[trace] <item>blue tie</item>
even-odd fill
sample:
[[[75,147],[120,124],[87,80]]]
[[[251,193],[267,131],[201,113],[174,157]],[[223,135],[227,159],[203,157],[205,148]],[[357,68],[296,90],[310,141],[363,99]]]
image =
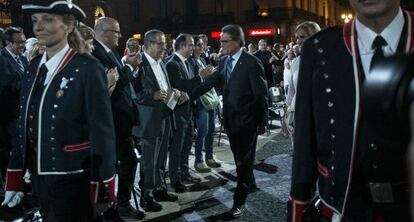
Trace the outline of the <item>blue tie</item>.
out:
[[[229,81],[231,75],[232,69],[232,61],[235,59],[230,56],[228,59],[226,69],[226,73],[227,81]]]

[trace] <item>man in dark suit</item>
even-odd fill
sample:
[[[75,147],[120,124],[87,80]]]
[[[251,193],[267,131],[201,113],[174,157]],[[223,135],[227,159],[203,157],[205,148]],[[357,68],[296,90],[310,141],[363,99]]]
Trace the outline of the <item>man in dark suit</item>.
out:
[[[172,187],[179,193],[183,193],[186,189],[182,182],[183,181],[195,182],[196,183],[201,181],[200,178],[190,175],[188,161],[189,155],[192,145],[193,127],[193,123],[192,119],[193,115],[193,108],[191,102],[187,102],[177,106],[174,111],[176,123],[176,130],[173,134],[172,141],[169,151],[169,175]],[[175,47],[176,51],[166,65],[167,70],[171,86],[181,91],[189,93],[192,89],[201,83],[203,78],[206,78],[209,73],[205,71],[199,73],[201,74],[196,76],[195,77],[193,68],[187,59],[192,55],[194,48],[194,40],[190,34],[180,34],[175,41]]]
[[[138,74],[138,79],[134,85],[136,90],[138,99],[139,119],[140,123],[136,131],[136,135],[142,139],[141,177],[140,184],[142,194],[141,199],[141,206],[147,211],[161,211],[162,207],[157,201],[174,201],[179,200],[177,196],[167,192],[165,180],[165,172],[168,148],[170,141],[171,130],[175,127],[173,111],[174,107],[166,104],[171,100],[179,100],[181,92],[172,88],[166,69],[162,61],[166,48],[166,41],[164,33],[159,30],[154,29],[145,33],[144,42],[145,49]]]
[[[266,77],[268,85],[268,87],[272,87],[275,86],[275,82],[272,65],[269,61],[271,58],[272,57],[271,52],[266,49],[267,45],[267,43],[265,39],[260,39],[258,45],[258,49],[254,54],[262,63],[264,67]]]
[[[413,13],[400,9],[400,0],[381,0],[370,2],[355,0],[349,0],[350,4],[356,12],[356,17],[342,27],[333,27],[322,31],[307,39],[302,46],[296,98],[295,119],[294,148],[292,167],[292,181],[288,209],[289,221],[302,221],[304,209],[309,206],[316,193],[321,203],[323,221],[409,221],[409,191],[406,160],[407,143],[409,136],[402,125],[399,130],[388,131],[391,125],[379,127],[372,119],[375,114],[363,94],[367,91],[363,87],[373,74],[370,70],[382,58],[395,54],[412,52],[414,36],[412,27]],[[389,111],[386,116],[390,116],[398,122],[400,111]],[[389,80],[385,69],[379,72],[381,82]],[[380,109],[392,106],[383,104]],[[374,97],[383,97],[378,92]]]
[[[228,212],[231,217],[238,217],[243,213],[245,201],[248,193],[257,189],[253,173],[253,165],[255,157],[256,146],[258,134],[264,133],[268,115],[268,92],[263,67],[260,61],[255,57],[243,51],[242,46],[245,44],[243,31],[241,27],[237,25],[228,25],[222,28],[222,35],[220,40],[223,50],[223,54],[227,55],[220,60],[219,66],[219,70],[202,84],[192,91],[190,97],[192,100],[205,93],[211,88],[215,86],[221,88],[223,93],[223,122],[230,142],[230,146],[233,153],[236,165],[237,179],[237,186],[234,195],[234,201],[232,209]]]
[[[208,46],[208,38],[206,34],[201,34],[198,36],[202,39],[203,43],[203,53],[199,56],[204,59],[207,65],[213,64],[212,63],[210,57],[212,50],[210,46]]]
[[[138,52],[131,53],[126,56],[126,65],[122,64],[121,59],[116,51],[118,44],[118,40],[121,36],[119,24],[115,19],[108,17],[103,17],[96,21],[95,28],[96,36],[94,40],[94,50],[92,54],[95,57],[103,64],[106,69],[116,68],[119,74],[119,78],[114,86],[109,86],[109,88],[114,87],[111,97],[113,116],[115,129],[118,171],[118,191],[117,195],[118,205],[118,211],[121,216],[131,217],[135,219],[143,219],[144,213],[132,207],[129,202],[134,183],[138,160],[134,150],[132,131],[133,126],[137,124],[137,112],[134,99],[136,96],[131,83],[134,78],[132,73],[138,67]]]
[[[0,100],[2,103],[2,107],[0,110],[0,129],[1,137],[0,141],[4,141],[4,144],[0,144],[0,174],[5,177],[5,170],[7,166],[9,158],[9,152],[16,143],[13,138],[16,134],[16,121],[18,116],[19,104],[19,97],[22,81],[24,77],[24,72],[28,64],[27,59],[22,55],[25,49],[26,38],[22,29],[17,27],[8,27],[4,33],[4,39],[7,46],[0,51],[0,68],[1,72],[0,77]]]

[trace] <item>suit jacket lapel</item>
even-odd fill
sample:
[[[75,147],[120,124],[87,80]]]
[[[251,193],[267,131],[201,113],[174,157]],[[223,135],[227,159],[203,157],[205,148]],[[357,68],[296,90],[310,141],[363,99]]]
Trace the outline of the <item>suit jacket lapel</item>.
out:
[[[13,65],[12,67],[15,73],[16,73],[20,76],[22,76],[24,73],[24,69],[22,72],[20,69],[18,64],[11,54],[7,51],[8,50],[4,48],[2,51],[2,53]],[[19,56],[19,58],[20,58],[24,68],[26,68],[25,65],[25,63],[23,61],[22,56]]]
[[[143,59],[143,68],[146,74],[151,80],[155,88],[158,90],[160,89],[160,87],[151,66],[148,60],[144,54]]]
[[[182,73],[184,74],[184,78],[186,79],[190,79],[189,78],[186,66],[183,63],[180,58],[176,55],[174,55],[173,59],[178,63]]]
[[[242,52],[242,53],[237,61],[234,65],[233,70],[232,68],[230,79],[228,81],[228,85],[232,80],[233,78],[234,80],[234,75],[238,72],[241,67],[240,67],[242,63],[244,55],[244,52]],[[227,79],[226,73],[227,65],[229,57],[227,57],[224,70],[224,74],[226,81]]]
[[[239,58],[237,62],[236,61],[234,68],[233,66],[232,75],[230,79],[230,82],[233,76],[234,73],[235,75],[238,71],[239,73],[239,71],[241,67],[244,55],[244,53],[243,51]]]
[[[111,51],[106,53],[109,59],[116,65],[118,69],[122,69],[123,66],[116,56],[114,52],[111,49]]]

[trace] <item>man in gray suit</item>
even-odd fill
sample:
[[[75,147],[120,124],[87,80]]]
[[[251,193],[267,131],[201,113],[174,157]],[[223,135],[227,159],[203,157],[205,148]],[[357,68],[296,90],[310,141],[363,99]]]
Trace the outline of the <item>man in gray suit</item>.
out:
[[[172,107],[166,106],[172,96],[181,103],[180,91],[172,88],[162,59],[166,49],[166,42],[164,32],[154,29],[149,31],[145,34],[144,41],[145,50],[142,59],[142,63],[138,75],[139,80],[135,86],[138,99],[139,119],[140,123],[136,133],[142,140],[141,178],[140,183],[142,193],[141,206],[147,211],[162,211],[162,206],[156,201],[176,201],[178,197],[167,192],[167,188],[165,182],[165,171],[167,155],[167,151],[171,130],[175,125]]]

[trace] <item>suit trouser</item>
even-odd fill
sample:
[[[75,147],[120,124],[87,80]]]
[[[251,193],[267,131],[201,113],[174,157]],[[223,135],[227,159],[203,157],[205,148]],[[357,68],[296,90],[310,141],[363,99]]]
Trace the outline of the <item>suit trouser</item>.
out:
[[[191,119],[187,121],[177,121],[176,124],[177,130],[173,133],[171,145],[169,149],[169,176],[172,184],[182,180],[181,179],[189,174],[189,163],[188,165],[189,154],[191,150],[192,144],[192,136],[193,130],[192,121]]]
[[[141,188],[142,196],[145,200],[153,200],[153,196],[152,192],[155,190],[166,190],[167,188],[165,181],[165,174],[166,164],[171,127],[170,126],[170,118],[166,118],[160,122],[162,122],[159,128],[158,135],[152,138],[142,138],[142,146],[141,169],[141,177],[140,184]]]
[[[248,192],[250,187],[255,186],[255,180],[253,172],[253,166],[255,158],[256,147],[257,141],[257,134],[256,130],[241,130],[240,132],[233,134],[228,134],[231,150],[232,150],[236,166],[237,178],[237,186],[234,193],[234,206],[240,206],[245,204]]]
[[[128,205],[131,197],[131,193],[135,179],[136,172],[138,160],[135,153],[132,141],[132,136],[117,142],[117,149],[118,171],[118,191],[117,196],[118,204],[122,206]]]

